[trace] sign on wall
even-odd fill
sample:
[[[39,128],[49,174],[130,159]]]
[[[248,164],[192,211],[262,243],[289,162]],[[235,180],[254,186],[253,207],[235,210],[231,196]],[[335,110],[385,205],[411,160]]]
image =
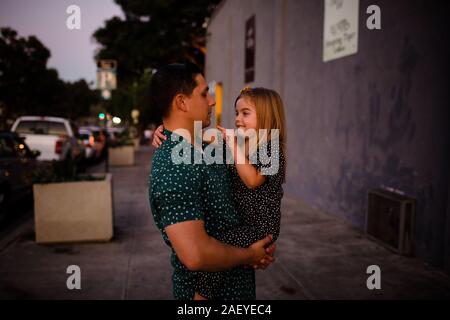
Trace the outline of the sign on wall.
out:
[[[255,21],[255,15],[249,18],[246,22],[245,45],[245,83],[253,82],[255,73],[255,53],[256,39],[255,32],[256,34]]]
[[[357,53],[358,49],[358,34],[359,12],[359,0],[324,0],[324,25],[323,48],[323,61],[326,62]]]

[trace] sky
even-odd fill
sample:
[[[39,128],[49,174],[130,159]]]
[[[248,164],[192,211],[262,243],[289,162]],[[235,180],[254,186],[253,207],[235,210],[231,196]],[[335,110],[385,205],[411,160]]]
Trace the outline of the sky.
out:
[[[48,63],[48,67],[57,69],[60,78],[66,81],[76,81],[83,77],[87,82],[96,81],[96,65],[94,59],[95,49],[100,46],[91,38],[95,30],[103,26],[105,21],[114,16],[124,17],[120,8],[111,0],[0,0],[0,27],[10,27],[17,31],[20,37],[34,35],[52,52]],[[67,28],[66,21],[71,15],[65,11],[71,4],[80,7],[81,25],[81,30],[71,30]]]

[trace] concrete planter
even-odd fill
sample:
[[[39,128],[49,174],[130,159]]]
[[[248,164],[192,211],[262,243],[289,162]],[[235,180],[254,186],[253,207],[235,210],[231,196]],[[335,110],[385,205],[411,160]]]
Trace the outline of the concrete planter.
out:
[[[134,150],[137,151],[139,150],[140,144],[140,139],[138,138],[134,138],[133,140],[134,146]]]
[[[128,146],[124,146],[112,148],[108,148],[109,164],[111,166],[130,166],[134,165],[134,146],[130,145],[130,146],[126,145]]]
[[[33,184],[34,200],[35,222],[36,242],[41,243],[51,243],[89,241],[109,241],[113,235],[113,210],[112,187],[112,174],[107,174],[104,180],[94,181],[66,182],[60,183],[38,184]]]

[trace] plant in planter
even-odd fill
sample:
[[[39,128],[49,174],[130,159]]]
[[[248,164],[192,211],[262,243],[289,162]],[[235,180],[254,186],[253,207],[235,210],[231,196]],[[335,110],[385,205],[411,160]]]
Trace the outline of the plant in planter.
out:
[[[35,182],[33,186],[36,242],[41,243],[56,243],[74,241],[109,241],[113,235],[113,212],[112,189],[112,175],[76,175],[69,165],[57,162],[53,163],[40,169],[35,173],[33,178]]]

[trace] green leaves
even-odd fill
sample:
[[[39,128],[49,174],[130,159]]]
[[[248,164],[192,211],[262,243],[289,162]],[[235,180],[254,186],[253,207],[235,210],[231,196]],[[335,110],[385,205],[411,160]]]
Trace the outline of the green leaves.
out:
[[[204,22],[211,14],[219,0],[198,0],[194,2],[182,0],[114,0],[121,7],[124,13],[125,19],[114,17],[106,21],[105,26],[95,31],[93,38],[102,46],[95,59],[114,59],[118,61],[118,78],[119,88],[113,92],[112,99],[106,103],[108,111],[124,118],[129,118],[131,109],[138,108],[141,112],[140,125],[145,127],[149,122],[157,123],[161,121],[155,113],[149,109],[148,88],[152,70],[168,63],[190,61],[203,68],[206,39],[206,30],[203,26]]]
[[[30,179],[33,184],[38,184],[57,183],[64,182],[87,181],[93,181],[104,180],[105,176],[96,176],[85,174],[78,174],[76,160],[72,159],[69,159],[65,161],[58,161],[54,160],[50,162],[46,163],[41,163],[33,172],[29,173],[30,176],[26,178]]]
[[[9,28],[0,28],[0,104],[6,107],[3,117],[7,118],[26,114],[62,116],[72,118],[88,114],[90,105],[97,100],[97,94],[89,88],[83,79],[73,83],[66,83],[60,79],[56,70],[47,68],[47,63],[51,53],[34,35],[26,38],[18,36],[17,32]]]
[[[107,21],[105,27],[98,29],[93,36],[102,47],[95,58],[113,58],[119,61],[118,75],[120,83],[131,84],[136,80],[149,68],[157,68],[163,64],[188,60],[197,63],[201,68],[204,64],[204,54],[201,49],[205,46],[205,36],[206,30],[203,26],[205,20],[209,17],[219,0],[200,0],[193,2],[182,0],[155,0],[151,1],[137,0],[116,0],[117,4],[121,6],[125,16],[125,20],[115,17]]]

